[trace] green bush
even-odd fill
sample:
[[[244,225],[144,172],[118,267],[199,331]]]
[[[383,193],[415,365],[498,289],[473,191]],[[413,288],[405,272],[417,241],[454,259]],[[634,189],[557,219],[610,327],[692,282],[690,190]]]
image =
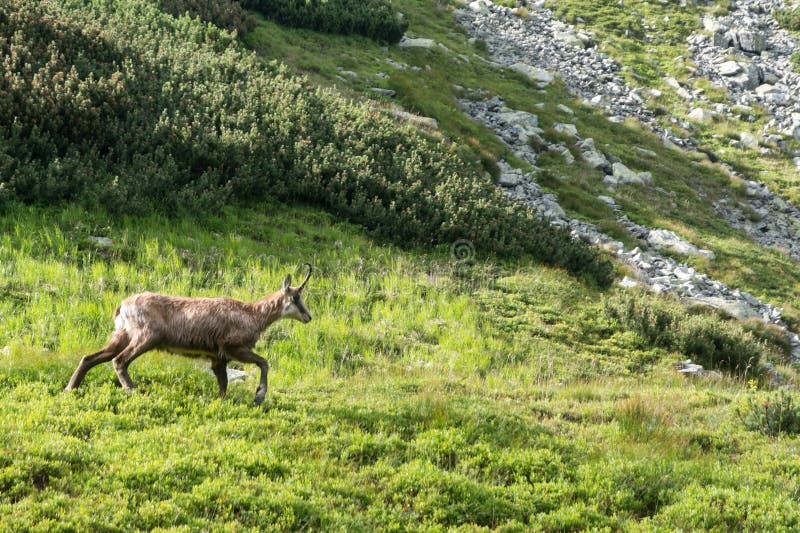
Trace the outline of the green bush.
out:
[[[408,26],[408,22],[399,15],[388,0],[244,0],[245,7],[258,11],[268,18],[280,24],[292,27],[306,28],[322,32],[347,35],[352,34],[362,35],[377,41],[394,43],[400,40]]]
[[[800,8],[775,8],[772,13],[773,17],[778,23],[781,28],[794,31],[800,31]]]
[[[181,16],[187,13],[225,29],[234,30],[241,36],[254,28],[256,23],[255,18],[244,10],[239,3],[233,0],[159,0],[158,5],[162,10],[175,16]]]
[[[461,160],[453,146],[407,125],[400,125],[366,106],[346,101],[332,91],[310,88],[304,79],[289,77],[281,67],[269,67],[240,47],[233,34],[196,20],[173,18],[145,0],[104,5],[86,0],[72,0],[58,3],[13,1],[0,23],[0,43],[5,75],[0,81],[0,198],[47,204],[62,201],[79,201],[90,207],[100,206],[114,213],[213,211],[226,204],[262,201],[266,198],[315,204],[403,245],[432,245],[470,239],[479,253],[512,256],[526,254],[607,286],[613,277],[610,264],[586,244],[573,240],[566,230],[552,228],[523,207],[509,204],[494,183]]]
[[[761,358],[770,352],[768,346],[740,324],[725,320],[714,314],[691,315],[679,303],[635,293],[626,292],[604,300],[604,311],[606,316],[615,321],[620,329],[634,331],[646,344],[680,352],[707,368],[713,368],[743,374],[758,372]]]
[[[765,395],[756,393],[752,393],[748,395],[745,405],[736,411],[747,430],[757,431],[769,436],[776,436],[780,434],[795,434],[800,433],[800,405],[796,404],[793,394],[781,390],[777,393]]]

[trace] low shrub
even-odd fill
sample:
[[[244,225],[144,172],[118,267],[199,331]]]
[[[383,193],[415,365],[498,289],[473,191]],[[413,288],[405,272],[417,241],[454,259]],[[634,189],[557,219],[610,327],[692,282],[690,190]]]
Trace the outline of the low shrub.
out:
[[[256,10],[268,18],[280,24],[292,27],[305,28],[328,33],[348,35],[357,34],[382,42],[394,43],[400,40],[408,26],[408,22],[398,14],[388,0],[244,0],[245,7]]]
[[[760,432],[765,435],[772,436],[783,434],[795,434],[800,433],[800,406],[796,402],[793,394],[783,391],[772,394],[761,394],[754,392],[748,395],[744,406],[736,410],[745,427],[749,430]]]
[[[553,228],[522,205],[511,205],[491,180],[465,163],[451,144],[385,117],[369,108],[346,100],[331,91],[311,88],[304,79],[288,76],[283,68],[267,66],[242,48],[231,33],[197,20],[175,19],[147,0],[108,4],[72,0],[60,3],[12,1],[0,24],[0,36],[13,35],[15,39],[0,38],[5,75],[0,80],[0,199],[46,204],[73,201],[123,214],[199,212],[212,212],[227,204],[245,204],[269,199],[316,204],[383,237],[406,246],[448,244],[468,238],[480,254],[529,255],[605,286],[612,281],[612,266],[590,246],[571,238],[568,230]],[[200,2],[174,2],[174,6],[207,5]]]
[[[620,328],[636,332],[646,344],[680,352],[707,368],[713,368],[743,375],[758,372],[761,358],[770,352],[770,348],[739,323],[725,320],[714,314],[702,314],[692,315],[680,304],[661,298],[649,297],[643,293],[630,293],[626,292],[604,300],[604,311],[606,316],[615,321]]]
[[[233,0],[159,0],[158,5],[162,10],[175,16],[181,16],[187,13],[204,21],[210,22],[221,28],[236,31],[241,36],[253,29],[256,24],[255,18],[244,10],[240,4]]]
[[[795,7],[795,8],[775,8],[772,13],[773,17],[779,25],[782,28],[793,31],[800,31],[800,8]]]

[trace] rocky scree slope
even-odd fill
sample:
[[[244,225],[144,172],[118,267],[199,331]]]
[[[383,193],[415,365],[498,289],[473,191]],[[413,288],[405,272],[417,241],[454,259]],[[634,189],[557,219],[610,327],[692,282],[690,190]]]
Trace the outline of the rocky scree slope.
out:
[[[554,74],[560,76],[573,95],[605,110],[613,122],[631,116],[648,126],[668,144],[692,149],[693,142],[658,128],[641,95],[643,89],[629,87],[619,73],[622,67],[597,49],[588,34],[557,20],[541,1],[529,6],[529,17],[518,17],[516,10],[481,0],[476,0],[456,13],[456,18],[472,38],[485,41],[491,58],[496,64],[520,72],[542,87],[552,82]],[[756,317],[783,326],[780,309],[703,274],[693,268],[661,253],[665,251],[684,255],[701,254],[713,260],[713,253],[696,247],[669,230],[641,226],[629,220],[611,196],[599,197],[613,208],[619,221],[630,233],[648,244],[648,250],[631,249],[598,230],[594,225],[567,216],[554,195],[545,193],[535,181],[535,172],[526,173],[500,161],[500,185],[511,199],[522,201],[556,225],[569,226],[577,237],[612,250],[621,260],[634,268],[638,279],[626,278],[620,282],[627,287],[641,284],[656,292],[671,292],[688,302],[720,308],[740,319]],[[722,20],[704,18],[704,26],[715,29],[714,40],[691,36],[700,73],[708,72],[711,81],[722,81],[733,90],[734,105],[742,105],[754,98],[772,99],[773,127],[783,129],[782,134],[800,135],[800,130],[794,127],[796,115],[789,103],[800,88],[800,78],[792,72],[788,57],[797,45],[790,35],[778,29],[768,13],[780,2],[743,2]],[[764,246],[783,246],[796,261],[800,257],[800,210],[755,181],[747,180],[747,191],[753,209],[762,216],[762,223],[752,224],[741,206],[723,200],[715,207],[734,227],[743,230]],[[468,98],[459,102],[466,114],[495,132],[517,156],[535,166],[538,157],[533,145],[561,153],[568,165],[573,157],[565,145],[544,142],[536,114],[509,108],[497,97],[487,100]],[[633,172],[612,156],[597,149],[592,138],[583,138],[572,123],[555,124],[555,130],[575,137],[584,160],[605,172],[604,182],[610,189],[631,184],[653,185],[651,174]],[[734,45],[740,52],[753,55],[772,49],[775,55],[764,54],[764,59],[751,62],[752,67],[738,66],[742,73],[754,72],[760,84],[725,75],[722,60]],[[795,358],[800,359],[800,340],[795,333],[788,333]],[[775,82],[769,92],[762,82]],[[675,81],[673,85],[695,98]],[[759,32],[768,26],[768,36]]]

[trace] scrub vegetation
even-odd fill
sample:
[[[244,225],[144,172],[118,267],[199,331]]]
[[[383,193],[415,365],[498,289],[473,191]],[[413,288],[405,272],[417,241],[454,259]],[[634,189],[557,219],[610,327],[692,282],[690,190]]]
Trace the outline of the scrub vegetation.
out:
[[[663,193],[642,187],[620,192],[619,201],[632,220],[676,230],[718,256],[693,265],[784,308],[788,323],[796,324],[800,272],[782,250],[764,250],[718,220],[710,206],[722,189],[736,195],[737,185],[710,161],[665,147],[634,123],[614,124],[570,98],[558,81],[540,92],[523,78],[480,60],[486,49],[459,31],[449,2],[394,0],[411,33],[443,43],[430,50],[386,48],[371,38],[284,27],[228,1],[171,0],[28,2],[7,0],[0,12],[0,122],[0,327],[0,531],[503,530],[798,530],[797,375],[781,334],[759,323],[742,323],[706,310],[688,309],[667,298],[610,287],[611,278],[629,273],[597,251],[538,221],[524,208],[506,205],[492,178],[502,157],[523,169],[493,134],[465,117],[454,102],[471,88],[538,115],[545,131],[565,119],[557,104],[570,106],[579,130],[634,169],[651,171]],[[251,403],[259,372],[252,366],[221,401],[207,362],[152,351],[129,369],[139,388],[130,396],[116,386],[111,365],[97,366],[75,392],[62,391],[79,360],[106,342],[115,308],[128,295],[144,291],[253,300],[278,289],[286,274],[300,275],[305,261],[316,267],[303,297],[314,319],[309,325],[284,320],[268,328],[255,350],[271,361],[270,390],[263,408]],[[592,169],[545,160],[539,180],[572,214],[625,237],[596,195],[603,191]],[[392,89],[406,109],[438,120],[437,130],[397,120],[392,103],[375,100],[371,87]],[[704,379],[676,374],[675,364],[690,358],[717,372]],[[772,392],[767,362],[776,365],[788,390]],[[600,26],[614,8],[609,2],[584,21]],[[693,7],[675,20],[695,21]],[[393,71],[386,58],[408,66]],[[668,47],[670,28],[658,28]],[[606,28],[623,40],[624,28]]]

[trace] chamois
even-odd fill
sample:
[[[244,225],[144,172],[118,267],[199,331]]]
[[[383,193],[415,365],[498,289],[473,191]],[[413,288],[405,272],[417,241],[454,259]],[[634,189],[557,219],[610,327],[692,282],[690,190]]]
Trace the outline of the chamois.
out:
[[[212,370],[218,382],[220,396],[225,397],[228,382],[227,363],[232,360],[255,364],[261,369],[260,380],[255,397],[255,405],[261,405],[267,393],[269,365],[265,359],[252,351],[263,330],[279,319],[290,318],[307,324],[312,318],[302,299],[302,292],[312,272],[312,266],[307,262],[308,272],[303,282],[297,287],[291,287],[291,275],[287,275],[280,290],[254,302],[244,302],[228,298],[199,298],[179,297],[146,292],[134,295],[124,300],[113,314],[115,328],[108,343],[99,351],[83,357],[66,387],[67,392],[77,388],[92,367],[111,360],[120,384],[129,393],[136,387],[128,374],[128,367],[137,357],[150,350],[159,349],[181,355],[210,358]]]

